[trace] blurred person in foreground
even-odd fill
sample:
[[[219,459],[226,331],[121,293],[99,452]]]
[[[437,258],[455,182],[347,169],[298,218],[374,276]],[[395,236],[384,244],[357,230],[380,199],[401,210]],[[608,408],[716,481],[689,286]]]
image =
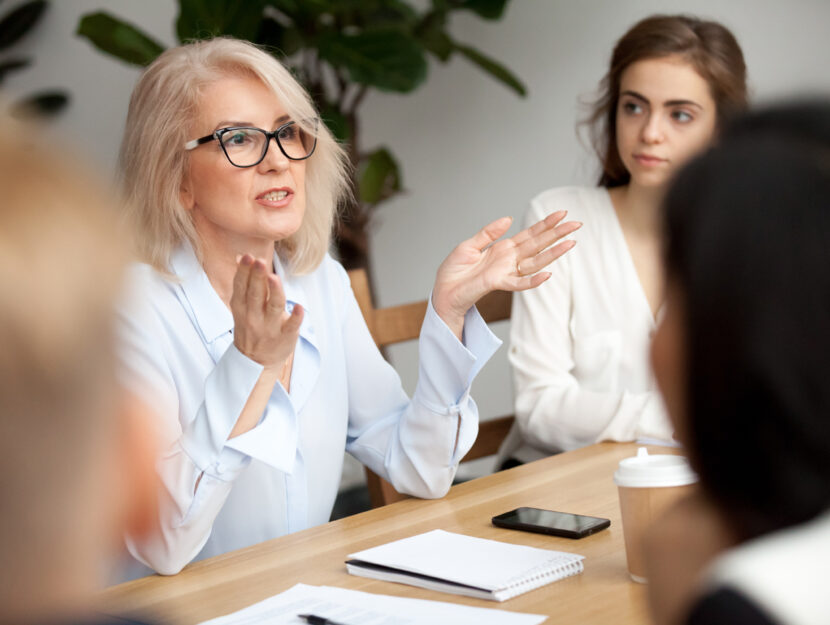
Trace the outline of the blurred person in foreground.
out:
[[[123,240],[114,229],[112,202],[86,173],[68,165],[72,157],[43,142],[33,128],[0,120],[0,183],[4,194],[0,215],[0,471],[0,622],[19,625],[33,623],[125,623],[130,622],[93,614],[89,608],[126,531],[143,533],[156,501],[153,439],[140,404],[116,390],[113,301],[117,297],[126,254]]]
[[[667,309],[652,346],[653,367],[675,429],[700,477],[701,493],[677,505],[654,527],[648,547],[650,600],[656,623],[813,625],[830,622],[830,375],[830,101],[780,106],[751,114],[726,131],[715,148],[685,169],[674,183],[665,201],[668,290]]]

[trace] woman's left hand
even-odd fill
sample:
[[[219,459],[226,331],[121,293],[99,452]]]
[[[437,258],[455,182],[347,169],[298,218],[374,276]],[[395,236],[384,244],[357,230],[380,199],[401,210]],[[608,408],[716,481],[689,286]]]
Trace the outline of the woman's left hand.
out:
[[[509,228],[512,222],[510,217],[501,218],[489,224],[473,237],[459,244],[443,262],[438,270],[431,301],[436,312],[461,340],[465,313],[482,297],[493,290],[521,291],[538,286],[550,277],[551,273],[539,271],[576,245],[574,240],[565,241],[551,247],[553,243],[578,229],[582,224],[578,222],[562,222],[567,211],[556,211],[541,221],[509,238],[498,240]]]

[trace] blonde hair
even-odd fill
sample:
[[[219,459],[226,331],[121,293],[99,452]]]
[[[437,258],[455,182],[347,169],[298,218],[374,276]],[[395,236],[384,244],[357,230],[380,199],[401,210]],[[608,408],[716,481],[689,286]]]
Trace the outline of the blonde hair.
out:
[[[229,38],[216,39],[191,43],[164,51],[144,72],[133,90],[119,159],[120,181],[125,193],[132,219],[138,231],[137,244],[140,257],[160,271],[167,272],[171,253],[180,243],[189,242],[200,257],[200,242],[190,218],[180,201],[180,187],[187,170],[188,153],[183,146],[190,139],[190,127],[200,105],[200,96],[205,86],[231,74],[248,73],[256,77],[276,95],[290,117],[299,123],[318,116],[307,93],[286,68],[270,55],[250,43]],[[323,122],[303,128],[317,136],[316,152],[307,160],[306,177],[307,208],[301,227],[294,235],[276,243],[277,252],[293,273],[308,273],[318,266],[329,248],[334,219],[339,202],[349,190],[347,157]]]
[[[4,196],[0,213],[0,387],[0,505],[5,512],[0,517],[0,621],[6,622],[9,612],[29,600],[38,589],[68,584],[67,580],[54,579],[57,572],[66,572],[68,561],[83,561],[92,545],[77,530],[91,525],[88,517],[102,466],[96,460],[108,448],[115,425],[113,417],[116,403],[114,305],[126,259],[125,244],[116,228],[113,201],[82,169],[69,165],[74,158],[50,145],[41,144],[35,130],[0,119],[0,181]],[[35,602],[42,604],[49,597],[41,597]]]

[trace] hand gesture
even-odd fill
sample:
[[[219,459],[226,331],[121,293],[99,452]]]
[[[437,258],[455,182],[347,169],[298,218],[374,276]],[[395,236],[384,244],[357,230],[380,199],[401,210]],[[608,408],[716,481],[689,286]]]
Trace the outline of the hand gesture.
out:
[[[557,211],[541,221],[509,238],[498,240],[508,229],[512,221],[510,217],[501,218],[489,224],[473,237],[459,244],[439,267],[431,301],[436,312],[460,338],[465,313],[482,297],[493,290],[520,291],[536,287],[548,279],[551,273],[540,271],[575,245],[573,240],[565,241],[551,247],[557,241],[578,229],[582,224],[578,222],[562,222],[567,211]]]
[[[293,352],[297,341],[304,312],[300,305],[296,305],[290,315],[285,309],[286,300],[279,277],[270,270],[264,261],[245,254],[239,260],[234,280],[230,306],[234,321],[234,343],[239,351],[251,359],[264,366],[267,371],[279,371]]]

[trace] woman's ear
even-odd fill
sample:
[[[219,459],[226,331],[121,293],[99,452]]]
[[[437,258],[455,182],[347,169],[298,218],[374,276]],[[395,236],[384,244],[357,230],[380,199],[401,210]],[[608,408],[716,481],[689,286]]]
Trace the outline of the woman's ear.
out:
[[[188,175],[185,175],[180,185],[179,198],[181,204],[184,209],[188,211],[193,210],[195,203],[195,197],[192,191],[191,183]]]

